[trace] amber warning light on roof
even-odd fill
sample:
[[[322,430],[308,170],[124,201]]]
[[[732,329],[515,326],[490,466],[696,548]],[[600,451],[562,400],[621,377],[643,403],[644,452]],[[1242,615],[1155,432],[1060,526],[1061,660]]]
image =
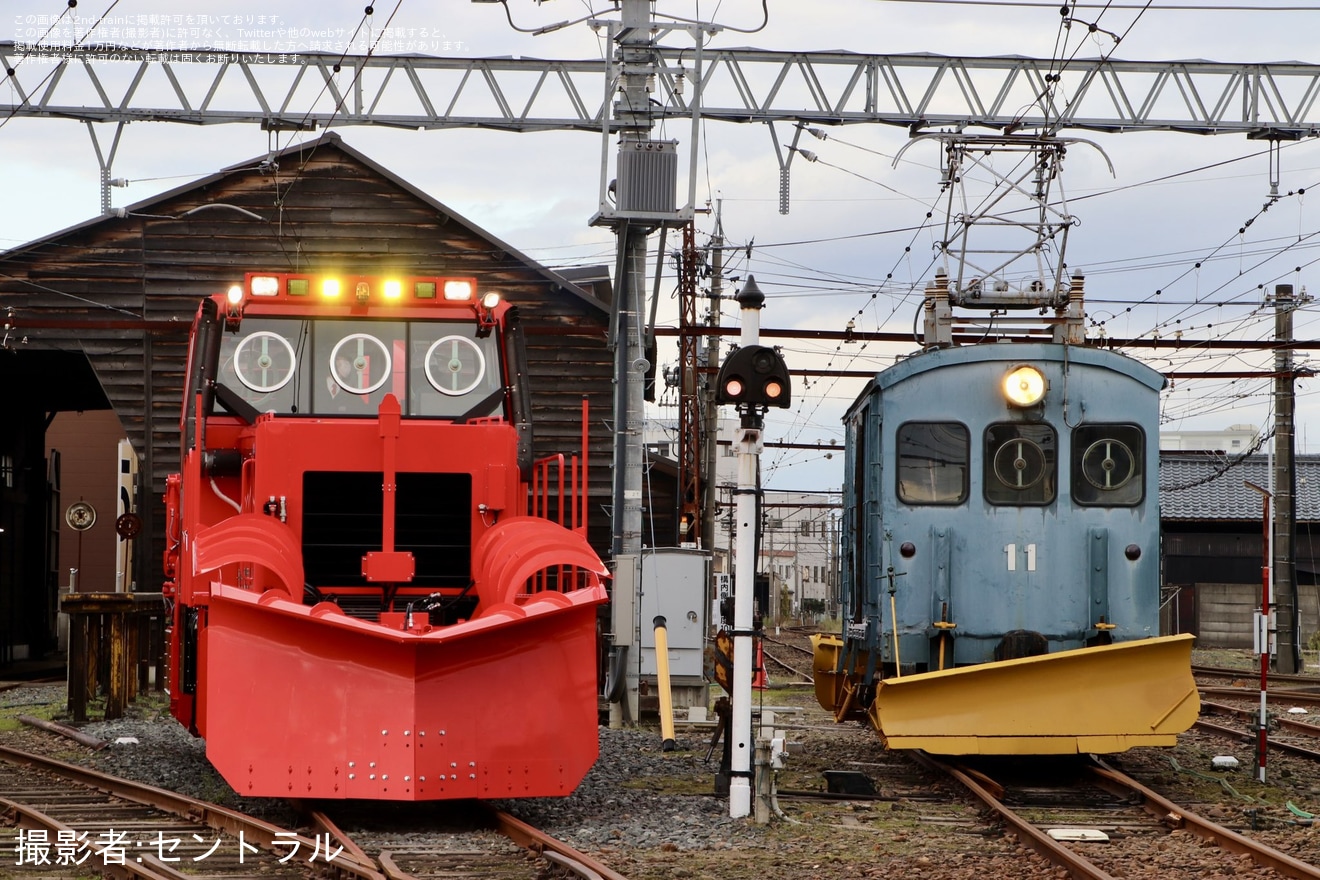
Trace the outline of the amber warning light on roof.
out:
[[[294,300],[316,300],[335,303],[450,304],[476,301],[476,279],[431,276],[413,277],[346,277],[297,274],[268,274],[250,273],[245,276],[244,290],[250,298]]]

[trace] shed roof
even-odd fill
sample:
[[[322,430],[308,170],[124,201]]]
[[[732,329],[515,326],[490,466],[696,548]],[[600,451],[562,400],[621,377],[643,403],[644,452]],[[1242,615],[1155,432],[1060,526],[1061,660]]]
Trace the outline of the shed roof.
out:
[[[1244,481],[1268,489],[1270,485],[1270,460],[1265,454],[1239,457],[1210,453],[1162,452],[1159,471],[1161,519],[1165,521],[1260,521],[1262,514],[1262,495],[1245,485]],[[1320,455],[1297,455],[1296,460],[1296,516],[1299,521],[1320,521]]]

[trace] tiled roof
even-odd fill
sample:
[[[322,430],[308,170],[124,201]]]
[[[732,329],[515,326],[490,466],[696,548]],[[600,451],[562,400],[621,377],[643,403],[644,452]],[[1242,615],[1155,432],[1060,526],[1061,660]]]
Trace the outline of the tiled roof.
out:
[[[1270,486],[1270,460],[1262,454],[1242,458],[1208,453],[1162,452],[1160,459],[1160,511],[1162,520],[1259,520],[1262,515],[1262,495],[1244,484],[1244,480],[1266,489]],[[1320,455],[1297,455],[1296,463],[1297,520],[1320,521]]]

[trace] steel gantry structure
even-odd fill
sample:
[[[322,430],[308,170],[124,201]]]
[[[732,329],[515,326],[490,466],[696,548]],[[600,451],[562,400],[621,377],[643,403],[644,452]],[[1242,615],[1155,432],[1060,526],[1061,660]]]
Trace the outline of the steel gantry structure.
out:
[[[1206,61],[1047,60],[1018,57],[958,57],[929,54],[867,54],[837,51],[782,52],[751,49],[672,48],[656,45],[653,50],[657,79],[650,109],[653,119],[700,117],[729,123],[796,121],[836,125],[879,123],[917,130],[979,126],[1002,130],[1045,126],[1111,132],[1166,130],[1205,134],[1236,133],[1296,138],[1320,132],[1320,65],[1299,63],[1221,63]],[[110,122],[248,123],[274,129],[316,129],[331,125],[377,125],[413,129],[476,128],[522,132],[555,130],[612,131],[620,124],[609,115],[609,101],[623,72],[616,61],[285,53],[235,53],[204,49],[163,51],[103,46],[35,47],[24,65],[28,46],[0,41],[0,64],[14,100],[0,102],[0,115]],[[97,62],[131,64],[132,76],[112,80],[97,73]],[[311,110],[306,103],[325,87],[323,96]]]

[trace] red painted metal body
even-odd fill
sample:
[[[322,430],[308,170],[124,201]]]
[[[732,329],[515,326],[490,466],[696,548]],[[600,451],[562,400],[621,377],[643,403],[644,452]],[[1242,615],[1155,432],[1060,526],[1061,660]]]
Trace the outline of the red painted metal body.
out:
[[[183,417],[181,470],[166,483],[169,526],[165,592],[173,601],[169,685],[173,715],[207,741],[207,756],[237,792],[252,796],[418,800],[569,795],[597,758],[597,606],[606,601],[605,569],[584,536],[586,465],[559,457],[532,463],[515,321],[506,305],[436,297],[446,278],[404,282],[417,296],[382,297],[379,279],[350,279],[357,296],[348,305],[315,297],[313,277],[270,276],[277,291],[258,295],[252,276],[238,300],[204,300],[193,328]]]

